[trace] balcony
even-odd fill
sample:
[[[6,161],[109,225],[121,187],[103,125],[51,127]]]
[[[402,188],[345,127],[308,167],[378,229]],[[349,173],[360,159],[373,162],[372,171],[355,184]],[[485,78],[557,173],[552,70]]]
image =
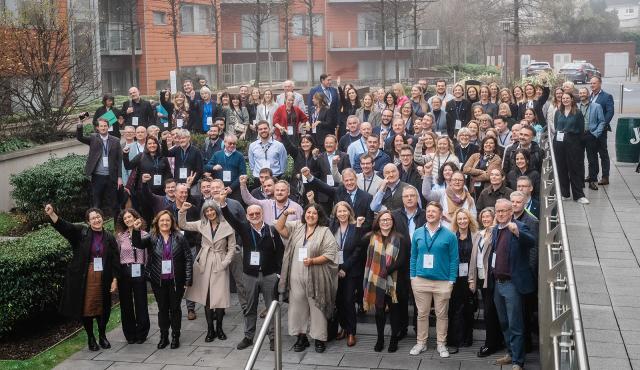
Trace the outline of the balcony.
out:
[[[329,51],[380,51],[384,39],[385,50],[394,50],[395,46],[394,35],[390,32],[386,32],[383,38],[381,31],[372,29],[368,30],[336,31],[329,32]],[[413,50],[417,40],[417,49],[422,50],[439,48],[439,30],[429,29],[424,29],[417,32],[416,38],[411,30],[402,30],[398,36],[398,50]]]
[[[222,53],[255,53],[256,47],[256,43],[253,37],[246,32],[222,32],[221,35]],[[268,38],[268,32],[263,32],[260,41],[260,53],[266,53],[270,50],[272,52],[285,52],[284,43],[280,38],[279,32],[272,32]]]
[[[131,50],[130,46],[131,40],[131,33],[127,24],[123,23],[116,23],[111,22],[107,23],[100,23],[99,27],[100,39],[100,47],[102,55],[131,55]],[[140,44],[140,34],[138,30],[136,30],[133,36],[135,39],[135,53],[138,55],[142,54],[142,50]]]

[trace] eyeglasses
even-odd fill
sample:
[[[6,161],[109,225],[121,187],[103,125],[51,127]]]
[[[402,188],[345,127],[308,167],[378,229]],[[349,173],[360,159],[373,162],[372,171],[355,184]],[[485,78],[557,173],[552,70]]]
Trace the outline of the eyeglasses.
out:
[[[247,214],[249,215],[247,216],[252,217],[256,217],[261,215],[261,213],[259,212],[252,212]]]
[[[464,179],[455,178],[455,179],[453,178],[452,177],[451,182],[464,182]]]

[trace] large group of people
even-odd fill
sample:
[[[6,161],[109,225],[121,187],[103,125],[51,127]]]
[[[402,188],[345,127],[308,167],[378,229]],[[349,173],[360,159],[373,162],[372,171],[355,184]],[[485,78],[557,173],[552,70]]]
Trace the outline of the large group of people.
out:
[[[435,315],[437,352],[443,359],[472,344],[475,313],[481,300],[487,337],[476,355],[484,358],[506,347],[506,354],[495,363],[522,369],[536,329],[536,286],[540,175],[545,155],[538,142],[548,131],[558,163],[562,197],[588,204],[583,189],[586,181],[591,189],[608,184],[609,168],[606,139],[614,109],[611,96],[602,90],[600,77],[591,79],[591,89],[575,89],[571,82],[558,87],[529,84],[508,89],[497,85],[467,86],[437,80],[432,96],[424,79],[406,88],[401,84],[362,95],[352,84],[332,86],[332,76],[323,74],[306,99],[286,80],[283,94],[242,86],[239,94],[213,93],[206,85],[195,91],[191,81],[185,81],[181,92],[162,91],[157,107],[142,99],[136,87],[129,89],[130,99],[119,110],[109,94],[94,117],[95,133],[85,137],[81,122],[77,129],[78,140],[90,146],[85,172],[91,179],[92,204],[86,215],[87,227],[68,223],[58,216],[51,204],[44,207],[54,227],[72,244],[74,255],[67,276],[63,312],[83,319],[91,350],[110,347],[105,332],[113,292],[119,291],[124,335],[130,344],[146,342],[150,327],[147,303],[147,281],[156,297],[161,347],[179,348],[183,298],[187,300],[187,319],[196,319],[196,304],[204,305],[207,327],[206,342],[227,339],[222,326],[233,284],[245,319],[244,338],[236,346],[241,350],[253,345],[261,295],[266,305],[278,298],[288,303],[288,333],[296,338],[294,351],[304,351],[313,339],[315,352],[324,353],[327,340],[345,340],[348,346],[356,346],[358,316],[369,312],[376,316],[377,338],[373,350],[395,352],[412,325],[417,338],[410,355],[426,352],[430,314]],[[207,134],[201,148],[191,143],[192,132]],[[106,217],[115,217],[115,235],[103,229]],[[388,316],[392,330],[386,347],[384,333]],[[237,151],[238,140],[249,140],[246,152]],[[98,343],[93,333],[93,318],[99,323]],[[602,164],[602,176],[598,184],[598,155]],[[585,149],[589,172],[585,179]],[[273,351],[273,327],[268,329]],[[289,158],[294,164],[286,175]]]

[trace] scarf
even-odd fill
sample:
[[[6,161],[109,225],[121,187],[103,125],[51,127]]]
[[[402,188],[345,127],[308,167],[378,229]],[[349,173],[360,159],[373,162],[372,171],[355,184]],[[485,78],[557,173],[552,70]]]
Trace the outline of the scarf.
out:
[[[391,275],[387,275],[388,268],[396,262],[399,252],[399,242],[394,236],[390,236],[386,244],[384,243],[381,235],[376,233],[370,239],[367,253],[367,257],[364,274],[364,289],[363,308],[367,311],[372,307],[379,309],[384,309],[385,296],[390,295],[393,304],[398,302],[396,293],[397,271],[394,271]]]
[[[473,199],[467,190],[465,189],[462,197],[458,197],[453,191],[452,187],[447,187],[445,191],[447,200],[447,214],[451,220],[456,210],[463,207],[464,204],[467,200],[469,204],[468,208],[472,208],[473,204]]]

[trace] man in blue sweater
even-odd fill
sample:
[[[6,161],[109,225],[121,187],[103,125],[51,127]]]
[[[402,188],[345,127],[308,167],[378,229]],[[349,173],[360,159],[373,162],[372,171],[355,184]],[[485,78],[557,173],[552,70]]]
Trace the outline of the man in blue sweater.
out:
[[[459,266],[458,243],[456,235],[441,224],[441,219],[443,210],[441,204],[437,202],[430,202],[426,209],[426,224],[414,232],[411,247],[410,270],[411,284],[418,312],[417,323],[417,343],[410,351],[410,355],[418,355],[427,350],[428,329],[429,325],[428,320],[431,303],[433,298],[436,315],[437,350],[441,358],[450,357],[446,346],[448,325],[448,307],[453,285],[456,280]]]
[[[246,165],[243,154],[236,150],[237,138],[234,134],[228,134],[224,140],[224,150],[215,152],[204,168],[205,172],[211,172],[214,178],[221,179],[224,183],[226,192],[229,197],[241,202],[239,175],[246,175]]]

